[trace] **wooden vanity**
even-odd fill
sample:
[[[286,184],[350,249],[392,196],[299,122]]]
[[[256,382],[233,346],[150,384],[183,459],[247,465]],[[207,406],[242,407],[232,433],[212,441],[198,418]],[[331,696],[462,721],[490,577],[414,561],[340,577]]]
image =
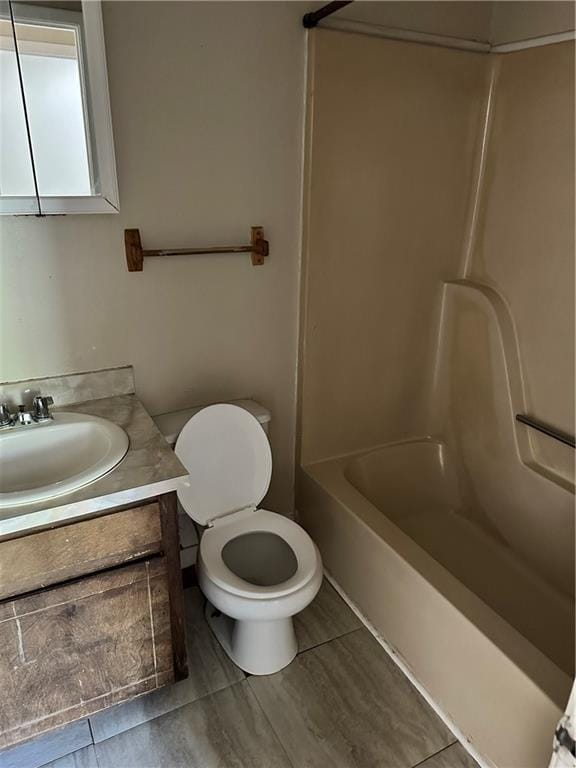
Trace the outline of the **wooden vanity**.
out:
[[[111,509],[95,516],[0,541],[0,750],[187,676],[184,617],[175,492],[138,502],[138,506]]]

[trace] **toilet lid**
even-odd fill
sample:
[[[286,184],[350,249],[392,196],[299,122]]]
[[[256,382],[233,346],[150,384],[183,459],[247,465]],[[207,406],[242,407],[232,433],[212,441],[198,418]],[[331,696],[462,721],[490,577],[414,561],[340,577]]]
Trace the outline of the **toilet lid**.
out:
[[[257,419],[243,408],[229,404],[218,404],[204,408],[192,417],[182,429],[175,446],[175,453],[189,472],[189,478],[178,488],[178,498],[185,511],[199,524],[206,525],[215,519],[235,511],[257,505],[264,498],[270,483],[272,468],[271,450],[265,433]]]

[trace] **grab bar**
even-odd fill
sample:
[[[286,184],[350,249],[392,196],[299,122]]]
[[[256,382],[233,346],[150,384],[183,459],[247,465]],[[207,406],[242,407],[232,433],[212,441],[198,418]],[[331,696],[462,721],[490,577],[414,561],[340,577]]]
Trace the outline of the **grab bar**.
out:
[[[556,429],[528,416],[520,414],[516,414],[515,418],[519,422],[556,440],[573,448],[576,448],[576,442],[575,437]]]

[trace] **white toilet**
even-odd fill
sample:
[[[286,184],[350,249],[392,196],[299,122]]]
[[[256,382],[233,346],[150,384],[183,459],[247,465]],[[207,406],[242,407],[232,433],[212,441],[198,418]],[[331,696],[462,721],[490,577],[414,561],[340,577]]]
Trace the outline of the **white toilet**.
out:
[[[318,593],[322,578],[322,564],[319,552],[311,538],[298,524],[280,514],[257,508],[269,488],[272,468],[271,450],[265,433],[257,418],[243,408],[232,404],[217,404],[198,410],[184,426],[176,441],[175,452],[189,472],[189,478],[177,492],[182,509],[204,529],[200,539],[197,567],[200,588],[207,599],[206,617],[222,647],[234,662],[245,671],[257,675],[271,674],[287,666],[298,652],[292,617],[306,607]]]

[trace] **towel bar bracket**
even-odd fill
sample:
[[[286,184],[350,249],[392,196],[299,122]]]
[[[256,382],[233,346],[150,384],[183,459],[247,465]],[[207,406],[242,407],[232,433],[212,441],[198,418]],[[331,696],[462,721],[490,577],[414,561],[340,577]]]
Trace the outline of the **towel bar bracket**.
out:
[[[145,257],[160,257],[180,255],[222,254],[227,253],[251,253],[252,266],[264,265],[264,260],[269,254],[269,242],[265,239],[263,227],[254,225],[251,229],[251,241],[249,245],[231,246],[221,246],[201,248],[193,248],[146,250],[142,248],[140,233],[138,229],[125,229],[124,234],[126,258],[128,271],[133,272],[143,271],[143,261]]]

